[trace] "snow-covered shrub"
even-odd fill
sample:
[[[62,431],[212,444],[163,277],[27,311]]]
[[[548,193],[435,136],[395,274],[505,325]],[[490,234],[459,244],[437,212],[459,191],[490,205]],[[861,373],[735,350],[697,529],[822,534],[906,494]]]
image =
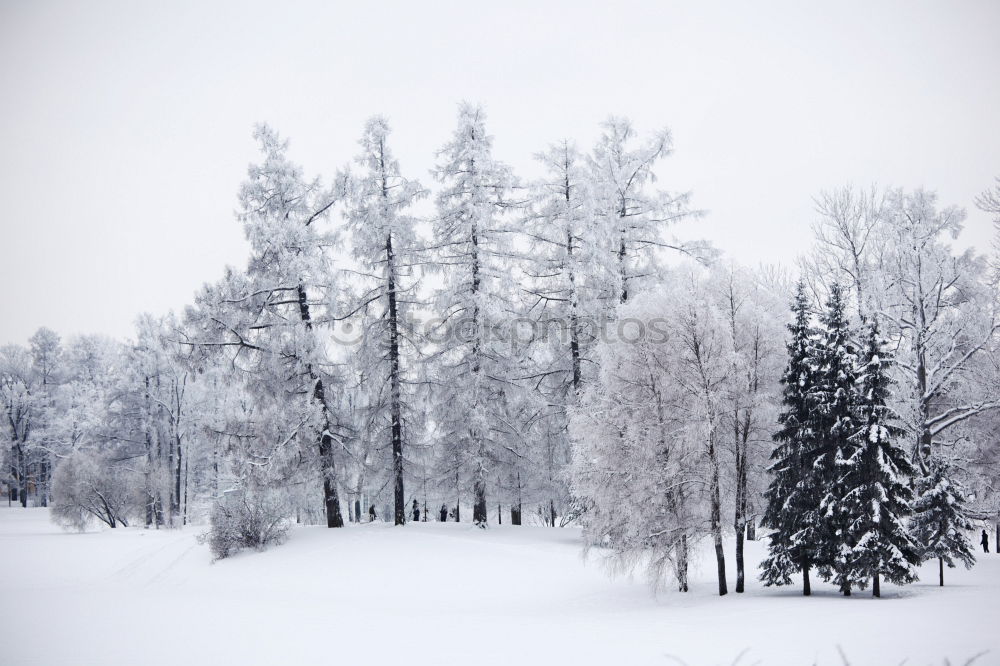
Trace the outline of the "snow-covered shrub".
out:
[[[97,453],[78,451],[59,462],[54,472],[52,482],[53,486],[51,516],[53,521],[65,527],[83,531],[91,520],[95,518],[113,528],[119,525],[126,526],[135,506],[135,493],[129,482],[131,476],[127,470],[115,467],[109,459]]]
[[[274,491],[239,491],[228,493],[218,500],[212,510],[210,520],[211,527],[205,538],[214,556],[219,560],[247,548],[262,549],[271,544],[281,543],[285,538],[289,525],[285,503]]]

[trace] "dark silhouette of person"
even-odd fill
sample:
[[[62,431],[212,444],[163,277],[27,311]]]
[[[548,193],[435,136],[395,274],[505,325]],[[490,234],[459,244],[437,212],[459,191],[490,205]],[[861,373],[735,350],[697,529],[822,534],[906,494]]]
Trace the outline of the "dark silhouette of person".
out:
[[[989,541],[987,532],[984,528],[982,531],[981,542],[985,553],[989,554]]]
[[[419,522],[420,516],[420,511],[417,500],[414,497],[412,504],[412,510],[413,522]]]
[[[375,521],[377,517],[376,510],[374,505],[370,505],[368,513],[369,513],[369,522],[373,522]]]
[[[448,517],[448,509],[446,505],[442,504],[440,511],[440,522],[446,522]]]

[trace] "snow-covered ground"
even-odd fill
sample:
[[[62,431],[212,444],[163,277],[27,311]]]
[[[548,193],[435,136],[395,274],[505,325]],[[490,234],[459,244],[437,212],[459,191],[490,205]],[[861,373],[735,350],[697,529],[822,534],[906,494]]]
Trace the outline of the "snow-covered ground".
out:
[[[714,565],[706,551],[695,573],[693,591],[685,596],[670,590],[655,598],[641,580],[610,579],[599,562],[581,558],[578,530],[498,526],[485,531],[457,524],[413,524],[398,529],[380,523],[334,530],[316,527],[294,529],[287,544],[262,553],[247,553],[213,564],[207,548],[194,539],[201,527],[181,531],[122,529],[70,534],[49,523],[46,509],[0,508],[0,593],[5,615],[0,627],[0,662],[7,664],[386,664],[413,665],[622,664],[843,664],[838,645],[853,665],[962,663],[987,649],[976,665],[1000,664],[1000,555],[983,556],[973,570],[946,570],[946,587],[938,588],[933,564],[922,569],[922,582],[901,589],[885,585],[881,601],[863,593],[847,600],[822,583],[812,598],[801,598],[797,589],[763,589],[753,580],[746,595],[715,596]],[[763,554],[761,543],[749,543],[748,561],[756,564]]]

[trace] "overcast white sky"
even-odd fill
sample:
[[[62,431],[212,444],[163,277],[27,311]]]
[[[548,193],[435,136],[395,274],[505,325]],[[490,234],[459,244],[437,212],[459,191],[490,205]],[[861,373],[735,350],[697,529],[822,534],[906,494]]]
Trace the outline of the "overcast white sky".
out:
[[[0,0],[0,343],[23,342],[41,324],[67,335],[83,331],[129,336],[137,312],[181,309],[201,283],[219,278],[226,263],[243,265],[246,247],[233,214],[238,186],[254,153],[251,125],[266,120],[292,139],[292,155],[311,172],[330,176],[353,156],[364,118],[376,112],[388,115],[394,128],[395,150],[407,174],[428,183],[434,150],[446,140],[462,98],[485,104],[497,154],[526,177],[536,174],[530,155],[565,135],[589,147],[608,113],[630,115],[640,130],[667,125],[674,132],[676,152],[660,172],[664,187],[693,191],[695,205],[710,212],[686,237],[706,237],[743,263],[791,262],[809,245],[812,198],[819,190],[852,182],[936,188],[943,203],[963,205],[970,214],[961,244],[986,247],[990,224],[971,202],[1000,172],[1000,2],[597,2],[352,2],[59,2]]]

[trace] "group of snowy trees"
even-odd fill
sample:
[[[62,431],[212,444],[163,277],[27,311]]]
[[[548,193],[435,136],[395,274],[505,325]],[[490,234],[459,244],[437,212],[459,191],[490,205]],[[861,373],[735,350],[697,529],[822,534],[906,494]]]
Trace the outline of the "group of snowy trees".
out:
[[[732,503],[733,526],[737,534],[737,592],[744,588],[743,537],[747,526],[760,511],[762,441],[768,436],[776,376],[780,366],[780,319],[782,305],[765,277],[727,264],[707,270],[692,267],[675,271],[656,288],[639,296],[619,313],[623,321],[642,322],[651,329],[641,338],[627,336],[600,346],[599,375],[583,392],[580,406],[572,411],[571,432],[574,443],[572,474],[574,494],[585,504],[587,534],[592,545],[610,548],[627,568],[648,560],[652,581],[662,582],[665,567],[673,570],[681,590],[687,590],[688,552],[694,541],[707,534],[714,540],[718,562],[720,594],[727,591],[723,547],[723,503]]]
[[[240,190],[237,216],[251,247],[247,264],[202,287],[181,317],[140,317],[134,339],[123,343],[86,335],[66,341],[42,328],[27,347],[9,346],[0,351],[0,395],[5,413],[3,453],[11,502],[49,504],[62,523],[80,528],[95,517],[109,525],[172,526],[213,517],[222,554],[249,523],[255,526],[243,545],[281,536],[283,519],[338,527],[376,515],[399,525],[416,518],[461,520],[470,507],[473,523],[584,524],[587,541],[624,569],[642,565],[658,585],[670,572],[685,591],[691,552],[702,537],[715,544],[720,594],[728,590],[723,537],[736,533],[736,591],[745,589],[744,538],[753,539],[760,517],[773,531],[766,580],[785,583],[793,572],[814,569],[848,590],[878,576],[902,582],[916,557],[965,558],[955,543],[971,511],[996,512],[1000,386],[996,294],[1000,257],[953,252],[946,242],[961,226],[959,209],[938,210],[930,192],[842,190],[820,197],[816,252],[803,259],[790,342],[786,333],[791,282],[780,269],[750,270],[723,260],[708,244],[672,233],[680,222],[697,218],[687,195],[660,188],[655,172],[673,148],[669,131],[640,136],[626,119],[610,118],[590,151],[563,140],[535,155],[543,176],[527,182],[496,158],[481,108],[462,104],[454,131],[438,152],[430,187],[406,176],[392,153],[388,122],[375,116],[362,129],[357,157],[330,180],[306,176],[289,156],[289,143],[265,125],[254,131],[261,153]],[[970,509],[959,511],[962,484],[969,486]],[[1000,196],[984,194],[984,210]]]
[[[98,336],[78,336],[64,346],[58,335],[44,327],[32,336],[28,350],[12,344],[0,350],[0,375],[5,422],[8,501],[28,505],[30,496],[38,506],[53,506],[54,516],[68,524],[81,526],[94,517],[113,527],[139,518],[159,524],[182,524],[186,519],[186,498],[192,467],[184,456],[189,438],[202,436],[195,421],[188,421],[196,412],[193,401],[206,396],[203,386],[191,386],[188,373],[176,361],[177,347],[160,335],[168,321],[142,317],[137,324],[137,340],[129,346]],[[203,460],[196,460],[193,469],[199,485],[203,483]]]
[[[426,520],[440,511],[458,521],[471,505],[473,521],[566,523],[577,514],[565,471],[570,457],[569,412],[596,367],[593,351],[620,306],[645,283],[656,283],[656,249],[665,246],[702,259],[711,256],[704,244],[679,242],[664,231],[691,213],[685,197],[654,188],[654,165],[671,152],[671,137],[665,130],[641,141],[627,119],[609,118],[594,150],[585,153],[566,140],[537,155],[546,177],[525,183],[495,157],[481,108],[462,104],[456,129],[437,155],[434,195],[416,180],[405,177],[391,151],[388,123],[378,116],[364,126],[355,163],[328,182],[305,176],[288,155],[288,143],[266,126],[255,131],[261,154],[240,190],[238,217],[251,246],[248,264],[201,289],[181,319],[142,317],[135,340],[121,344],[101,339],[102,362],[86,383],[76,380],[67,359],[36,360],[15,348],[4,394],[9,418],[10,488],[24,504],[48,502],[51,468],[57,468],[56,515],[67,524],[82,525],[88,516],[116,524],[172,525],[200,519],[230,496],[282,498],[290,517],[334,527],[375,514],[401,524],[411,518],[414,501]],[[33,385],[46,362],[56,367],[40,390]],[[434,202],[433,210],[416,211],[424,197]],[[20,383],[19,362],[32,376]],[[84,390],[88,399],[66,407]]]
[[[877,596],[882,579],[901,584],[913,580],[918,561],[938,558],[943,585],[943,566],[973,562],[968,539],[973,519],[996,519],[999,509],[996,429],[1000,371],[996,256],[953,252],[947,241],[958,234],[964,213],[955,207],[938,211],[933,193],[896,190],[860,192],[845,188],[817,199],[816,250],[800,262],[801,282],[797,290],[773,271],[744,272],[734,279],[732,267],[674,269],[661,276],[655,289],[638,297],[618,315],[659,324],[668,335],[639,343],[605,342],[597,350],[599,372],[571,413],[573,491],[584,507],[588,540],[623,570],[643,566],[657,585],[672,571],[681,590],[686,590],[690,545],[701,536],[714,541],[720,594],[728,592],[721,514],[731,512],[736,539],[736,591],[744,591],[743,540],[757,515],[771,531],[761,579],[768,584],[786,584],[799,572],[808,595],[812,569],[846,593],[871,583]],[[783,301],[794,301],[792,323],[782,332],[788,318]],[[1000,190],[982,196],[982,208],[997,200]]]
[[[794,571],[801,573],[804,595],[811,594],[810,569],[815,569],[825,579],[833,579],[844,595],[850,595],[852,586],[864,588],[871,582],[874,596],[880,596],[880,579],[903,585],[915,579],[915,564],[930,556],[940,559],[942,585],[944,562],[953,567],[955,558],[970,567],[974,560],[966,533],[971,529],[963,492],[949,477],[949,462],[933,451],[922,475],[910,460],[920,460],[922,442],[915,446],[912,459],[903,449],[904,429],[891,405],[895,387],[892,350],[882,338],[877,317],[862,318],[862,330],[853,330],[846,316],[842,287],[834,282],[817,331],[810,324],[810,305],[801,282],[794,301],[794,322],[789,326],[788,363],[782,379],[784,408],[779,417],[780,429],[776,432],[764,524],[771,528],[769,557],[763,564],[762,578],[766,584],[788,584]]]
[[[783,379],[785,408],[779,417],[781,428],[774,437],[778,445],[772,453],[773,480],[767,492],[768,506],[762,522],[775,530],[770,536],[770,557],[764,562],[762,579],[769,584],[789,584],[792,571],[802,572],[804,594],[810,594],[810,569],[815,567],[826,580],[832,577],[846,596],[854,585],[865,587],[871,579],[875,596],[880,595],[880,575],[895,583],[911,583],[920,552],[903,521],[910,512],[912,466],[898,442],[902,432],[887,406],[891,384],[891,355],[879,334],[877,321],[871,321],[860,335],[853,335],[847,320],[840,285],[834,284],[821,319],[821,330],[813,331],[804,286],[800,284],[796,297],[787,366]]]

